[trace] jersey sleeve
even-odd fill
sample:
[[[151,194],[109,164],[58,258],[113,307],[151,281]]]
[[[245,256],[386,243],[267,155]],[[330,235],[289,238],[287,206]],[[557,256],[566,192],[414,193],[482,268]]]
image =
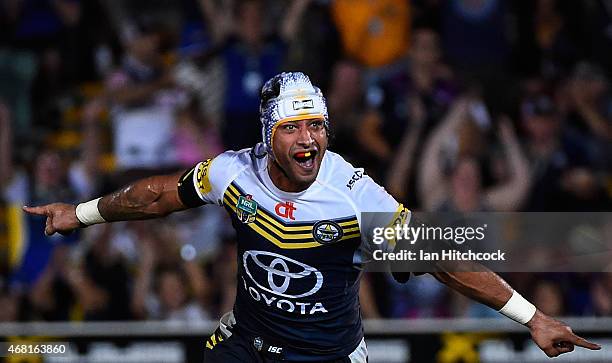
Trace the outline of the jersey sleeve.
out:
[[[208,159],[200,162],[183,174],[179,180],[178,185],[178,192],[182,202],[189,207],[195,207],[206,204],[216,204],[220,205],[226,188],[236,176],[242,168],[236,152],[228,151],[212,159]]]
[[[395,239],[385,239],[380,236],[381,228],[393,227],[396,225],[408,224],[410,222],[411,212],[387,193],[385,189],[377,184],[369,176],[364,175],[361,179],[355,182],[353,193],[353,199],[360,215],[360,226],[362,242],[362,251],[366,253],[364,256],[367,262],[371,258],[371,254],[374,250],[379,249],[385,251],[392,251],[395,246]]]

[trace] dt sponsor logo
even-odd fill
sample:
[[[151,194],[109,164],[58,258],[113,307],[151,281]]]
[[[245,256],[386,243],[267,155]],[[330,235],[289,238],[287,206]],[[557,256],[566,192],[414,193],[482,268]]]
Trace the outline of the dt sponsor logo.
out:
[[[297,208],[294,206],[293,202],[287,202],[289,201],[281,203],[277,203],[275,207],[275,212],[278,216],[292,220],[295,220],[293,213]]]

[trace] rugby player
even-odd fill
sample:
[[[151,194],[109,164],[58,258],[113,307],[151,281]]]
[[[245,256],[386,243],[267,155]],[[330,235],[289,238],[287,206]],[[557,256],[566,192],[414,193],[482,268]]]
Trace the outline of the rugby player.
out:
[[[238,249],[238,275],[237,294],[233,311],[223,316],[220,326],[206,342],[205,362],[264,362],[282,360],[300,362],[367,362],[367,352],[360,313],[358,294],[363,265],[368,260],[366,231],[371,227],[361,217],[362,212],[392,212],[408,221],[411,213],[397,202],[361,170],[352,166],[339,155],[327,150],[329,123],[325,100],[320,90],[301,72],[279,74],[267,82],[262,89],[260,113],[263,141],[252,148],[225,152],[211,160],[202,161],[184,173],[146,178],[104,197],[76,205],[57,203],[35,207],[23,207],[26,212],[47,217],[45,234],[67,233],[75,229],[98,223],[163,217],[170,213],[207,204],[218,204],[226,209],[237,232]],[[539,311],[493,272],[439,272],[432,273],[438,280],[467,296],[493,308],[527,327],[537,345],[550,357],[572,351],[575,345],[595,350],[601,347],[574,334],[569,327]]]

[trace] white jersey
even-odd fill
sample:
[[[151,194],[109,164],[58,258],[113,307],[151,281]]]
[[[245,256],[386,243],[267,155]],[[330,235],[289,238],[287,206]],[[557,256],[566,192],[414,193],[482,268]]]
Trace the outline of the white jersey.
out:
[[[358,298],[359,280],[363,266],[369,256],[367,252],[371,237],[362,232],[373,229],[362,217],[362,212],[394,212],[407,218],[410,213],[359,168],[355,168],[336,153],[326,150],[316,181],[305,191],[294,193],[282,191],[273,184],[268,172],[268,156],[258,157],[250,148],[235,152],[228,151],[211,160],[201,162],[182,179],[183,184],[191,177],[199,198],[205,203],[224,206],[230,215],[237,232],[238,250],[238,289],[234,312],[238,329],[243,329],[247,334],[280,343],[287,347],[284,358],[292,360],[312,359],[313,353],[320,359],[344,358],[359,345],[363,337]]]

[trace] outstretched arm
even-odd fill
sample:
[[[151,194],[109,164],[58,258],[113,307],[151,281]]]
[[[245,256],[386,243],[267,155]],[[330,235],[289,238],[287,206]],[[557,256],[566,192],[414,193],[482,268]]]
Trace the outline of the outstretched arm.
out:
[[[599,350],[600,346],[590,342],[574,334],[569,326],[544,314],[523,298],[515,291],[498,275],[492,271],[472,272],[432,272],[433,277],[466,296],[497,310],[516,321],[527,326],[535,343],[550,357],[555,357],[561,354],[573,351],[575,345],[593,350]]]
[[[130,220],[140,220],[161,217],[176,211],[182,210],[187,208],[180,199],[178,192],[178,184],[182,174],[174,174],[165,176],[154,176],[140,180],[98,200],[90,201],[79,206],[87,205],[86,209],[81,207],[80,215],[81,219],[77,218],[77,206],[64,203],[56,203],[34,207],[23,207],[26,212],[47,217],[45,233],[51,235],[57,232],[62,233],[68,233],[84,224]]]
[[[167,176],[154,176],[138,181],[133,184],[123,188],[101,199],[99,203],[100,214],[107,221],[136,220],[148,219],[166,216],[171,213],[185,208],[179,197],[178,190],[178,184],[181,173]]]

